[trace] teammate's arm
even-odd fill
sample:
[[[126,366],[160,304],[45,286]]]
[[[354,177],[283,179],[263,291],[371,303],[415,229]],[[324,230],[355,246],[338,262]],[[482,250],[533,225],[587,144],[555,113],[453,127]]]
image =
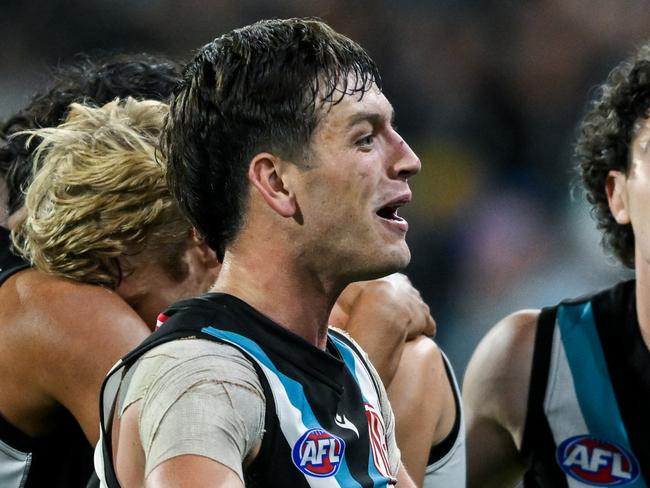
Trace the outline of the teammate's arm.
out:
[[[466,372],[463,387],[463,396],[467,427],[468,488],[511,488],[521,477],[527,466],[520,453],[521,443],[525,421],[537,319],[539,312],[529,310],[518,312],[503,319],[484,337],[474,353]]]
[[[244,484],[236,473],[226,466],[206,457],[194,455],[182,455],[170,459],[157,466],[150,474],[145,481],[145,488],[193,488],[197,487],[214,488],[242,488]]]
[[[414,488],[417,487],[409,475],[403,464],[404,463],[400,463],[397,474],[397,479],[396,488]]]
[[[392,382],[387,391],[394,412],[397,443],[400,448],[402,461],[417,486],[422,486],[431,448],[445,439],[452,429],[457,415],[454,394],[448,378],[440,349],[429,337],[421,336],[416,339],[406,343],[399,366]]]
[[[112,291],[97,286],[82,284],[59,278],[51,277],[47,280],[34,280],[31,284],[35,296],[47,297],[47,308],[35,307],[34,323],[40,323],[37,334],[28,334],[31,339],[25,354],[35,371],[35,381],[46,396],[69,411],[81,426],[89,442],[94,445],[99,439],[99,414],[97,406],[101,384],[106,374],[116,361],[143,340],[150,332],[145,324],[126,303]],[[46,312],[45,316],[37,315]]]
[[[435,335],[435,323],[426,304],[405,275],[394,274],[383,279],[353,283],[347,287],[339,297],[330,317],[330,324],[347,331],[364,350],[379,373],[383,383],[388,386],[391,382],[399,364],[405,343],[421,335],[431,336]]]

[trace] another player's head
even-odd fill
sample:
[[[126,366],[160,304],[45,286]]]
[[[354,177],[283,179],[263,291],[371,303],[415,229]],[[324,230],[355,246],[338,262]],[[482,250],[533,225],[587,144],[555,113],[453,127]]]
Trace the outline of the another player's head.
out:
[[[184,73],[183,80],[174,97],[164,145],[169,161],[169,184],[177,200],[205,239],[220,255],[233,246],[248,227],[258,226],[250,235],[271,228],[270,234],[282,235],[286,245],[301,249],[297,256],[304,263],[320,261],[345,273],[346,265],[357,278],[378,275],[406,266],[410,255],[404,240],[406,225],[394,212],[411,198],[406,179],[419,170],[419,160],[392,127],[393,110],[381,91],[380,77],[375,63],[361,47],[318,20],[304,19],[260,21],[224,35],[203,47]]]
[[[30,132],[41,140],[33,156],[39,168],[26,194],[26,218],[14,232],[15,245],[39,270],[82,282],[114,289],[149,323],[153,322],[158,312],[173,301],[206,290],[213,279],[214,269],[195,267],[193,252],[200,252],[190,225],[180,212],[168,191],[165,180],[165,163],[156,157],[156,149],[168,106],[159,102],[127,99],[121,102],[113,101],[100,108],[72,104],[65,123],[55,128],[44,128]],[[195,288],[196,281],[204,281]]]
[[[76,62],[56,69],[52,75],[52,79],[46,90],[35,95],[27,106],[5,121],[0,128],[0,175],[5,177],[8,188],[8,213],[15,213],[23,205],[23,193],[31,178],[32,168],[31,155],[38,142],[33,140],[30,145],[26,145],[27,136],[10,136],[18,132],[43,127],[53,127],[59,125],[64,119],[71,103],[75,102],[100,106],[116,98],[124,98],[128,96],[138,99],[146,99],[166,101],[169,97],[180,76],[180,70],[177,64],[165,58],[144,54],[120,54],[95,59],[87,58],[80,59]]]
[[[631,268],[635,267],[635,246],[644,254],[641,259],[650,259],[650,249],[644,250],[637,240],[650,231],[649,199],[644,198],[644,192],[650,192],[650,174],[647,170],[650,164],[650,126],[648,120],[650,108],[650,43],[646,43],[631,58],[616,66],[600,89],[581,125],[576,151],[583,182],[598,225],[603,232],[603,244],[617,256],[623,264]]]

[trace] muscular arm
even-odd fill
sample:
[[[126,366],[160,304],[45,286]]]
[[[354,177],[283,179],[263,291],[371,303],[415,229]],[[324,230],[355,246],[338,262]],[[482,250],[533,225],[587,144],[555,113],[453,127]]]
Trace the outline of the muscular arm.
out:
[[[405,275],[395,274],[382,279],[355,283],[348,286],[339,297],[330,317],[330,324],[347,331],[362,347],[379,373],[383,383],[388,387],[396,372],[406,343],[421,335],[433,336],[435,332],[435,322],[431,316],[429,308],[422,299],[419,292],[413,287]]]
[[[521,443],[525,421],[537,319],[539,312],[529,310],[518,312],[503,319],[485,336],[477,348],[467,368],[463,388],[463,394],[467,425],[468,487],[493,488],[511,488],[521,477],[526,467],[525,461],[520,454]]]
[[[172,458],[164,462],[154,469],[145,481],[144,488],[162,488],[166,487],[185,488],[203,487],[208,488],[239,488],[245,486],[236,473],[222,464],[205,457],[192,455],[184,455]]]
[[[56,413],[63,407],[70,412],[79,423],[90,443],[96,443],[99,436],[98,400],[100,387],[106,373],[117,360],[145,338],[150,333],[146,326],[124,301],[111,291],[95,286],[80,284],[61,278],[53,277],[34,270],[27,270],[17,276],[13,284],[17,296],[16,310],[21,309],[21,323],[11,338],[13,361],[23,380],[22,394],[41,398],[29,407],[33,413],[22,425],[19,421],[17,426],[34,435],[47,435],[47,425],[40,426],[37,419],[51,418],[50,424],[56,424]]]
[[[415,488],[416,486],[402,463],[401,462],[397,474],[397,479],[396,488]]]
[[[204,340],[186,340],[167,343],[150,351],[134,366],[133,375],[124,398],[124,404],[118,406],[118,412],[124,412],[115,420],[113,440],[116,471],[122,487],[141,486],[144,478],[149,486],[155,486],[165,480],[166,486],[174,486],[174,469],[185,461],[199,468],[194,479],[194,486],[204,486],[200,480],[214,472],[227,473],[226,480],[235,477],[242,484],[244,467],[257,455],[264,426],[265,401],[261,385],[252,364],[233,347]],[[205,486],[223,486],[209,484]]]
[[[416,485],[422,486],[431,447],[445,439],[452,429],[457,415],[453,390],[448,379],[440,350],[434,342],[427,337],[422,336],[406,344],[397,372],[387,392],[395,413],[397,442],[401,450],[402,460]]]

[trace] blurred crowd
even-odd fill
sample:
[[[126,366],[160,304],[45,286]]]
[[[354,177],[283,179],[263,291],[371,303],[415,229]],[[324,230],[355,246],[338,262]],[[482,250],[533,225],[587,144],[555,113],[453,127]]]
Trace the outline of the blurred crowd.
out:
[[[44,0],[33,2],[3,2],[0,30],[0,120],[25,104],[31,92],[46,83],[49,67],[72,60],[79,53],[114,51],[161,53],[180,60],[188,59],[197,48],[228,29],[267,17],[318,16],[368,49],[382,71],[385,91],[395,107],[400,131],[422,159],[424,172],[413,181],[415,201],[404,213],[412,225],[409,235],[413,258],[407,272],[430,305],[439,327],[438,340],[461,373],[478,340],[494,322],[513,310],[551,305],[560,299],[606,286],[627,274],[601,251],[596,232],[572,169],[572,147],[576,126],[595,85],[603,81],[611,67],[650,35],[650,11],[643,0],[403,0],[397,3],[384,0],[237,0]]]

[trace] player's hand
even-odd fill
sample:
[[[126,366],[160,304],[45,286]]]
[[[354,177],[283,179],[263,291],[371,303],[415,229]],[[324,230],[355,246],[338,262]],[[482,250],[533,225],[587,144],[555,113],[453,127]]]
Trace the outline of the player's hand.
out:
[[[340,295],[330,317],[330,324],[350,332],[354,330],[360,331],[366,329],[370,332],[378,333],[377,327],[387,327],[391,334],[399,335],[403,333],[405,341],[411,340],[421,335],[433,337],[436,331],[436,323],[431,315],[429,307],[423,300],[418,290],[414,288],[409,279],[404,274],[396,273],[377,280],[357,282],[348,285]]]

